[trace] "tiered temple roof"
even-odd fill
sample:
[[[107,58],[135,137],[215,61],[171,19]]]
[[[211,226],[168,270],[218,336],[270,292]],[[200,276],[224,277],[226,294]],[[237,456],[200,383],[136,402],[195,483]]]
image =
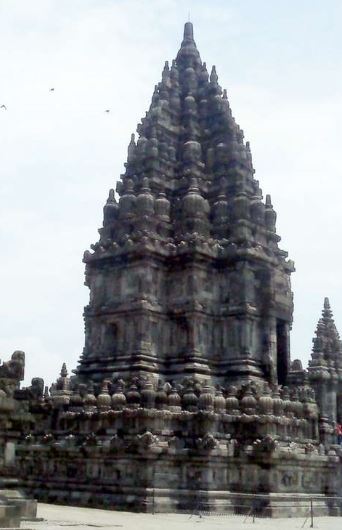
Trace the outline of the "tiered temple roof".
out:
[[[249,144],[244,142],[244,134],[232,115],[226,91],[219,85],[215,65],[208,74],[206,63],[202,62],[194,40],[192,23],[187,22],[181,47],[170,67],[166,61],[162,74],[162,81],[155,87],[150,108],[137,128],[138,140],[133,134],[129,145],[126,170],[116,188],[121,200],[117,204],[114,191],[110,190],[107,203],[104,208],[104,223],[99,242],[92,247],[95,252],[95,256],[86,251],[85,262],[102,256],[132,249],[135,243],[148,240],[159,248],[164,253],[173,254],[188,244],[188,240],[205,243],[206,251],[216,256],[232,253],[237,246],[252,249],[262,259],[276,258],[291,270],[293,263],[283,263],[287,253],[278,250],[277,243],[280,239],[275,232],[276,215],[269,194],[264,203],[258,181],[254,177],[254,172]]]

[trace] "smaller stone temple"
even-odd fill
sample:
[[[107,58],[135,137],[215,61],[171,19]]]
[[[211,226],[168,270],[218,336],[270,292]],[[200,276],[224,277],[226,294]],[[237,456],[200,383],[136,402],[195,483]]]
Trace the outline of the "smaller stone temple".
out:
[[[298,384],[302,385],[305,381],[309,381],[310,385],[314,390],[316,399],[318,403],[321,417],[331,421],[335,424],[342,424],[342,344],[334,322],[332,312],[330,306],[329,299],[325,297],[322,316],[319,320],[313,341],[313,345],[311,359],[307,371],[303,370],[299,360],[292,362],[292,370],[290,374],[290,379],[293,384]]]
[[[342,515],[342,446],[337,444],[336,425],[342,423],[342,347],[327,298],[313,343],[312,358],[306,370],[298,360],[291,361],[289,336],[292,324],[293,296],[289,278],[295,267],[285,251],[279,247],[280,238],[276,231],[276,214],[269,194],[264,198],[253,167],[250,147],[232,114],[226,91],[220,87],[215,67],[209,73],[197,50],[191,23],[186,23],[180,50],[171,65],[165,63],[161,81],[155,87],[149,109],[129,143],[127,161],[115,193],[111,189],[105,206],[99,240],[84,255],[90,299],[84,311],[86,343],[72,377],[64,364],[59,377],[49,390],[38,377],[24,390],[7,375],[22,357],[17,353],[0,368],[0,386],[13,408],[2,410],[5,426],[0,439],[7,468],[27,494],[41,501],[141,511],[192,511],[196,509],[235,513],[243,506],[248,514],[251,506],[272,516],[305,515],[310,499],[315,501],[315,514]]]

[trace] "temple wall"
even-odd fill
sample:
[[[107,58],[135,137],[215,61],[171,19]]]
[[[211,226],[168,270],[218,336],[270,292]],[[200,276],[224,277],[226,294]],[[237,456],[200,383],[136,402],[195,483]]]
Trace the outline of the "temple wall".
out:
[[[119,509],[131,509],[141,511],[156,509],[160,511],[186,510],[190,512],[196,509],[196,504],[200,501],[202,510],[234,512],[234,506],[241,502],[238,493],[249,494],[277,494],[289,512],[289,506],[286,497],[290,495],[335,495],[340,490],[341,472],[333,458],[327,456],[317,457],[306,455],[300,457],[292,451],[275,455],[265,454],[261,456],[254,455],[253,464],[250,460],[251,450],[239,456],[229,457],[219,449],[197,455],[176,451],[170,454],[163,454],[157,448],[147,447],[136,454],[127,451],[125,455],[97,448],[85,448],[80,451],[76,448],[60,449],[51,453],[50,449],[42,449],[37,446],[31,455],[21,447],[19,459],[23,477],[22,483],[28,492],[44,502],[54,502]],[[329,514],[328,503],[322,502],[323,514]]]

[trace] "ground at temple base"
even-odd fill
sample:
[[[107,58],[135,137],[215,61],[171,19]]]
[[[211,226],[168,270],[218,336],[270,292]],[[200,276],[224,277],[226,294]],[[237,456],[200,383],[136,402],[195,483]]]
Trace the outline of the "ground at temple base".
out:
[[[75,526],[80,530],[89,530],[89,528],[105,528],[109,530],[119,528],[126,530],[173,530],[213,530],[217,528],[227,528],[235,530],[248,530],[248,528],[262,530],[272,530],[276,526],[278,530],[285,530],[305,528],[310,528],[310,519],[303,525],[305,518],[269,519],[255,519],[254,524],[251,517],[239,516],[203,516],[184,514],[143,514],[102,510],[97,509],[60,506],[39,503],[37,516],[43,520],[36,522],[22,521],[21,528],[36,530],[44,529],[53,530],[75,530]],[[342,517],[316,517],[314,521],[314,528],[325,530],[341,530]]]

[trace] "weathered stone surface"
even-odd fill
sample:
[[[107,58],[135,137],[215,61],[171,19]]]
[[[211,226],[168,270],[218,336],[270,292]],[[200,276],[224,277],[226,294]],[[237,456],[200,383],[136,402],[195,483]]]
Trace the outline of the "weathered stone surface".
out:
[[[31,498],[27,498],[21,489],[21,483],[18,477],[18,472],[16,456],[16,449],[23,430],[30,430],[34,424],[34,420],[28,410],[28,403],[17,399],[20,383],[24,379],[25,355],[23,351],[15,351],[9,360],[0,365],[0,527],[19,527],[21,519],[36,518],[37,502]]]
[[[156,86],[149,111],[138,126],[138,139],[131,138],[125,172],[117,186],[119,203],[111,189],[105,207],[100,239],[84,257],[86,264],[86,282],[90,289],[90,303],[85,309],[86,342],[76,374],[79,380],[99,382],[106,378],[148,373],[177,381],[185,373],[222,384],[228,380],[266,379],[273,383],[284,383],[289,369],[288,335],[292,320],[292,295],[289,278],[294,266],[278,247],[279,238],[275,232],[276,217],[269,194],[263,203],[259,182],[255,180],[249,144],[244,142],[242,131],[233,118],[226,93],[219,87],[215,66],[209,76],[192,37],[192,25],[187,23],[181,48],[171,66],[166,63],[160,83]]]
[[[131,136],[125,172],[117,186],[118,199],[110,189],[99,239],[84,255],[90,300],[85,310],[85,346],[74,376],[70,377],[64,364],[57,382],[44,391],[44,381],[35,377],[30,388],[19,390],[18,381],[21,377],[20,354],[0,368],[0,404],[8,409],[16,447],[13,463],[26,490],[43,501],[146,511],[194,510],[199,501],[205,510],[234,511],[238,502],[250,502],[252,494],[261,493],[272,515],[283,515],[292,497],[314,495],[319,498],[321,513],[339,513],[341,505],[326,498],[342,494],[342,449],[335,444],[334,421],[342,423],[341,394],[342,349],[327,299],[317,330],[310,366],[306,372],[299,361],[290,362],[289,336],[293,307],[290,275],[294,268],[286,253],[278,248],[280,239],[275,230],[276,216],[269,194],[264,200],[254,173],[250,149],[232,115],[226,93],[219,85],[215,66],[209,75],[196,47],[191,23],[186,23],[182,45],[171,67],[166,62],[160,83],[156,86],[149,111],[138,126],[138,138]],[[16,398],[6,402],[8,392]]]

